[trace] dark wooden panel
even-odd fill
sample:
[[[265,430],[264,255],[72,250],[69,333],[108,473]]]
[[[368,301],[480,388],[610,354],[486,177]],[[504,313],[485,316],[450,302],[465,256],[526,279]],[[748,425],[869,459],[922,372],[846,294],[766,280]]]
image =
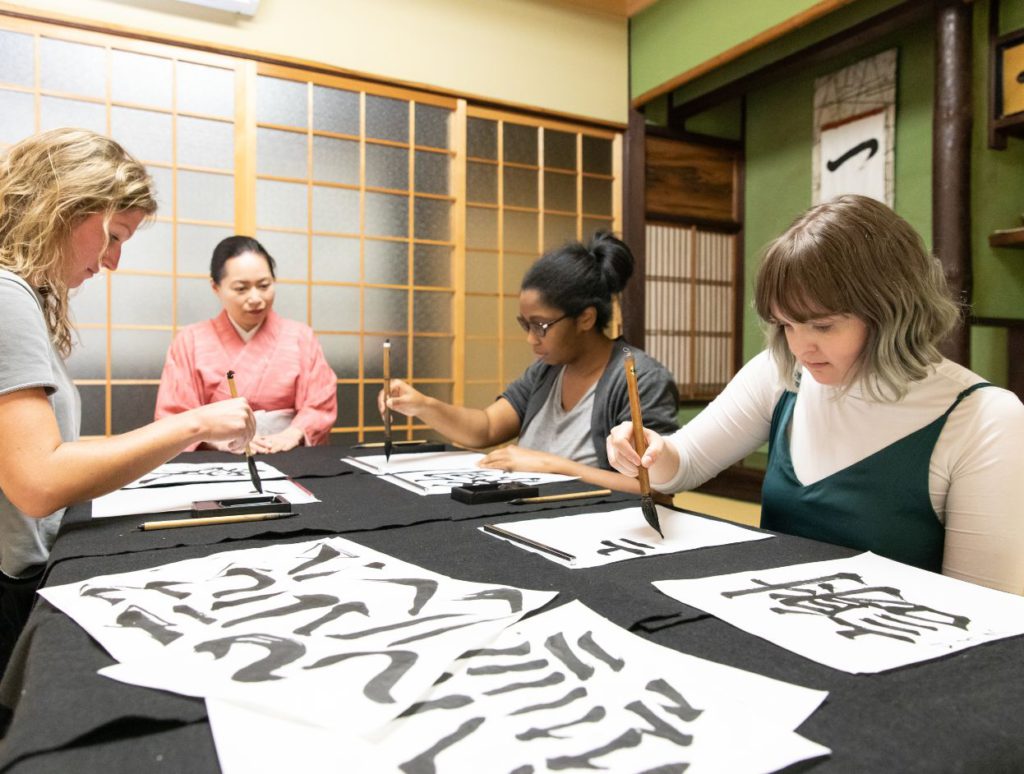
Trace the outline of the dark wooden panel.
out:
[[[681,218],[726,225],[734,228],[739,225],[739,214],[736,210],[736,189],[735,185],[739,152],[732,148],[700,145],[649,135],[646,140],[646,161],[645,166],[646,186],[645,205],[648,219],[657,220],[659,216],[674,219]]]

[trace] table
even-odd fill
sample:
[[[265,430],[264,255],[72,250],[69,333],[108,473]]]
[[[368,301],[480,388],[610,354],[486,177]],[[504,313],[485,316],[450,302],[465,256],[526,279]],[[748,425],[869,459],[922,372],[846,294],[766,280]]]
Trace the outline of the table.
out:
[[[70,508],[45,573],[46,586],[80,581],[96,575],[141,569],[231,549],[261,546],[270,541],[304,541],[333,533],[455,578],[560,592],[552,606],[578,599],[618,625],[669,648],[830,693],[828,699],[798,731],[833,750],[833,756],[794,767],[823,772],[897,771],[1004,772],[1024,770],[1024,637],[1004,639],[929,662],[876,675],[852,675],[812,662],[660,594],[650,583],[664,578],[692,578],[850,556],[853,550],[789,536],[573,571],[479,532],[481,523],[516,520],[531,512],[584,513],[634,499],[618,493],[595,501],[516,506],[500,503],[470,507],[441,496],[419,497],[341,463],[344,447],[321,447],[280,454],[269,461],[313,491],[323,502],[296,507],[297,517],[279,521],[142,533],[135,529],[145,516],[91,521],[88,505]],[[203,700],[119,684],[95,673],[113,661],[78,625],[41,599],[34,609],[0,690],[0,701],[15,708],[13,719],[0,748],[0,772],[136,772],[142,770],[215,772],[219,770]],[[182,455],[178,461],[207,461],[224,457],[207,452]],[[574,482],[546,487],[544,493],[590,488]]]

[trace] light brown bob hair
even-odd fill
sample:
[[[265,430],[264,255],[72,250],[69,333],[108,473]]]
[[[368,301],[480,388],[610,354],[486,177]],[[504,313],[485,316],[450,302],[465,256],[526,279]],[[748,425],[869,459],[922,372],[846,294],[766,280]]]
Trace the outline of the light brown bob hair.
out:
[[[70,258],[70,233],[85,217],[99,213],[103,215],[105,233],[112,215],[127,210],[140,210],[151,217],[157,208],[153,183],[145,168],[112,139],[84,129],[60,128],[34,135],[11,147],[0,161],[0,267],[18,275],[41,293],[48,330],[57,349],[65,358],[71,351],[71,325],[68,311],[67,262]]]
[[[910,383],[926,377],[930,366],[943,358],[937,346],[961,321],[961,307],[950,298],[941,264],[928,253],[919,234],[887,205],[861,195],[844,195],[811,208],[768,246],[756,278],[755,307],[766,326],[767,345],[788,388],[796,389],[800,370],[774,314],[799,323],[835,314],[855,315],[866,324],[869,337],[845,389],[859,379],[869,398],[894,402],[905,395]]]

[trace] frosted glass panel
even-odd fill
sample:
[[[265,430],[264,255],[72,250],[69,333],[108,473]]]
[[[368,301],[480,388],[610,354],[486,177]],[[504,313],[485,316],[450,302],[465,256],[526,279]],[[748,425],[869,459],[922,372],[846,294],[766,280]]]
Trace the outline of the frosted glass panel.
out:
[[[467,162],[467,201],[493,204],[497,204],[497,189],[498,169],[497,165],[474,162]]]
[[[263,128],[257,128],[257,174],[306,179],[308,163],[307,158],[307,135],[299,133]]]
[[[568,241],[576,239],[576,219],[572,217],[545,214],[544,219],[544,250],[550,249],[561,245]]]
[[[366,282],[380,284],[408,284],[408,244],[404,242],[390,242],[375,240],[366,240],[364,244],[365,253],[364,266]]]
[[[79,328],[78,333],[78,338],[68,360],[68,371],[74,379],[106,379],[106,330],[99,328]]]
[[[65,41],[42,38],[40,42],[41,85],[42,89],[100,98],[106,95],[105,59],[105,50],[96,46]]]
[[[107,293],[106,282],[102,275],[86,282],[81,288],[70,291],[69,299],[72,321],[76,323],[89,323],[106,324],[107,320]]]
[[[545,188],[544,209],[549,210],[555,210],[575,212],[577,208],[577,180],[575,175],[546,171],[544,176]]]
[[[359,194],[356,190],[332,188],[321,186],[313,186],[313,229],[317,231],[324,231],[346,233],[359,233]]]
[[[160,162],[169,164],[173,162],[172,129],[172,118],[170,114],[151,111],[117,107],[111,107],[111,135],[139,160],[145,162]]]
[[[234,223],[234,176],[181,170],[177,172],[178,198],[177,213],[180,218]]]
[[[452,378],[452,339],[448,337],[414,337],[413,350],[413,373],[418,378]]]
[[[234,126],[230,123],[179,116],[177,125],[178,153],[178,163],[182,164],[225,169],[234,169]]]
[[[366,335],[363,339],[364,365],[364,372],[367,379],[376,380],[383,380],[383,344],[385,340],[390,341],[391,347],[390,361],[391,369],[391,376],[399,378],[406,378],[409,372],[408,363],[408,336],[398,335]],[[374,416],[379,416],[376,411],[376,398],[375,394],[367,411]],[[405,417],[393,417],[398,421]],[[379,383],[378,388],[383,386]]]
[[[407,291],[375,288],[364,288],[364,323],[366,331],[405,331],[408,327],[408,316]]]
[[[325,358],[339,378],[350,378],[358,375],[359,348],[359,336],[353,335],[318,333],[317,337],[324,352]],[[345,410],[352,410],[354,406],[344,406],[339,403],[339,418],[342,424],[356,424],[355,418],[350,422],[345,422]],[[314,299],[314,308],[317,303]],[[346,387],[346,384],[338,387]]]
[[[407,197],[389,194],[367,192],[365,196],[365,233],[370,235],[404,237],[408,235],[409,202]]]
[[[29,136],[34,133],[35,127],[33,96],[29,94],[0,90],[0,143],[13,144]]]
[[[144,426],[153,420],[158,385],[114,385],[111,389],[111,431],[116,434],[129,431]]]
[[[263,180],[256,180],[257,206],[257,225],[307,229],[308,211],[307,204],[308,190],[306,185],[302,184]]]
[[[594,137],[584,136],[582,140],[583,152],[583,170],[587,172],[611,175],[613,171],[612,158],[612,141]]]
[[[414,283],[420,285],[441,286],[446,287],[452,285],[451,274],[452,248],[440,245],[417,244],[414,248]]]
[[[106,375],[106,358],[107,346],[105,329],[87,328],[80,328],[77,332],[78,338],[67,361],[68,369],[73,379],[104,379]]]
[[[497,210],[467,206],[467,234],[466,238],[468,247],[497,249],[497,224],[498,214]]]
[[[308,304],[307,285],[279,282],[275,284],[275,293],[274,310],[279,314],[284,317],[306,323],[308,318],[307,309]]]
[[[503,170],[504,178],[504,204],[508,206],[529,207],[534,208],[538,206],[538,181],[537,171],[512,167],[507,167]]]
[[[583,212],[600,215],[610,215],[612,211],[612,180],[589,178],[584,177],[583,182]]]
[[[313,124],[315,130],[354,135],[359,136],[359,93],[315,85],[313,85]]]
[[[537,134],[538,130],[534,127],[504,123],[504,161],[533,165],[537,164]]]
[[[366,112],[365,131],[367,137],[402,142],[407,142],[409,138],[409,104],[405,101],[371,95],[366,95]]]
[[[114,50],[112,54],[111,79],[111,96],[114,101],[135,103],[170,109],[172,105],[172,82],[173,64],[171,60],[153,56]]]
[[[120,267],[127,269],[168,272],[172,271],[172,258],[173,252],[171,224],[167,222],[151,221],[140,226],[124,248]]]
[[[527,271],[537,258],[532,254],[523,255],[512,253],[506,253],[503,258],[503,292],[507,294],[518,294],[521,289],[522,281]]]
[[[229,228],[188,224],[178,224],[177,229],[178,239],[177,266],[178,272],[203,275],[209,277],[212,254],[215,247],[223,239],[233,235],[233,230]]]
[[[221,310],[220,302],[211,290],[208,279],[180,278],[176,280],[177,296],[176,325],[180,327],[216,316]]]
[[[416,197],[414,207],[414,234],[417,239],[427,239],[439,241],[447,241],[451,238],[450,229],[450,223],[451,203],[447,200],[431,199]]]
[[[453,294],[449,292],[437,292],[423,290],[414,292],[414,319],[416,331],[450,333],[452,328],[451,321],[451,311]]]
[[[358,331],[360,316],[360,296],[358,288],[334,286],[312,286],[312,326],[315,330],[346,331]]]
[[[338,416],[336,426],[355,426],[359,424],[359,386],[354,384],[339,384],[337,388]],[[331,434],[331,440],[332,444],[343,438],[349,443],[357,443],[357,438],[354,433],[345,435],[337,434]],[[347,369],[340,369],[331,362],[336,374],[349,373],[353,379],[358,373],[358,364],[352,372]],[[354,339],[357,346],[355,355],[358,359],[358,337],[344,337],[338,336],[339,339],[346,338]]]
[[[111,276],[111,319],[114,324],[153,325],[169,324],[171,320],[171,295],[172,281],[169,277],[135,276],[116,273]]]
[[[76,127],[88,129],[103,134],[107,133],[106,110],[104,105],[73,100],[42,96],[40,109],[41,115],[40,127],[42,131],[62,127]]]
[[[470,157],[474,157],[493,160],[497,160],[497,123],[489,120],[474,118],[469,118],[467,125],[467,152]]]
[[[466,250],[466,264],[465,279],[467,292],[495,293],[499,292],[498,283],[498,257],[497,253],[482,252]]]
[[[177,109],[184,112],[203,113],[218,116],[233,117],[235,109],[235,73],[231,70],[186,62],[177,62]]]
[[[359,240],[354,238],[315,236],[313,240],[313,276],[317,281],[358,282],[360,278],[359,267]]]
[[[275,261],[276,267],[276,276],[281,279],[297,279],[306,280],[308,276],[308,242],[305,234],[296,234],[280,232],[262,231],[257,231],[256,238]]]
[[[359,183],[359,143],[352,141],[316,136],[313,140],[313,178],[317,180],[355,185]]]
[[[602,230],[609,231],[613,231],[613,225],[611,217],[607,219],[597,218],[583,218],[582,231],[584,239],[588,238],[598,231]]]
[[[111,335],[111,363],[112,379],[158,379],[161,374],[166,354],[172,339],[172,331],[136,330],[112,330]],[[147,421],[152,421],[152,406]]]
[[[156,198],[158,206],[158,213],[166,217],[171,217],[171,206],[173,194],[173,173],[171,169],[152,165],[147,165],[147,169],[154,183]]]
[[[415,141],[417,145],[439,148],[449,148],[449,118],[452,111],[447,109],[418,103],[415,107],[415,122],[416,134]]]
[[[531,213],[524,213],[509,211],[504,213],[504,249],[518,251],[533,254],[537,254],[538,232],[538,215]]]
[[[403,190],[409,190],[409,153],[407,149],[378,145],[367,143],[365,148],[366,156],[366,186]]]
[[[444,195],[449,194],[449,175],[450,163],[448,155],[417,150],[415,158],[415,188],[416,192]]]
[[[576,170],[576,135],[552,130],[544,130],[544,166],[549,168],[554,167]]]
[[[4,30],[0,30],[0,82],[29,87],[34,85],[34,67],[33,36]]]
[[[494,297],[466,294],[466,334],[471,335],[481,335],[496,336],[498,332],[498,312],[499,308],[498,299]]]
[[[82,407],[82,421],[81,432],[82,436],[96,436],[105,434],[105,418],[106,390],[105,386],[89,385],[81,385],[79,389]]]
[[[475,340],[471,339],[466,341],[465,376],[466,380],[497,380],[499,376],[498,371],[498,343],[496,339]]]

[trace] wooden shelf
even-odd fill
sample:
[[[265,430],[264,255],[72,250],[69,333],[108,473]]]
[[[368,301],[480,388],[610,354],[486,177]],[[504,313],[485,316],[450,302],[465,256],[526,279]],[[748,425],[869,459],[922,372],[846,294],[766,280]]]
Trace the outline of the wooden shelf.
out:
[[[997,231],[989,235],[989,244],[993,247],[1004,247],[1024,249],[1024,227]]]

